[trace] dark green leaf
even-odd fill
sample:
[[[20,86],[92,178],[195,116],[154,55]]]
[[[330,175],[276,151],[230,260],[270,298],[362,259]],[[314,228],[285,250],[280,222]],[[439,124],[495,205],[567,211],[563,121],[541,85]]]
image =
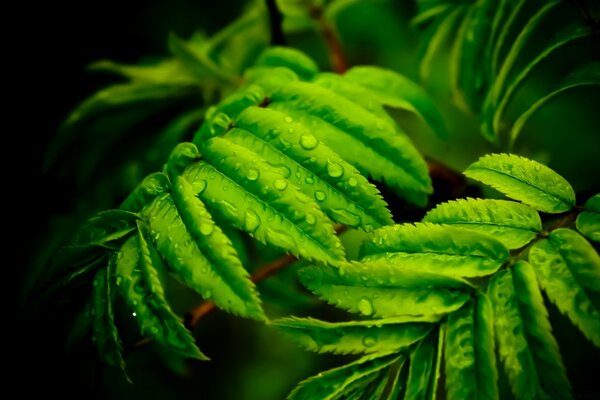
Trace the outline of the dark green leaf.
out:
[[[555,303],[561,311],[567,315],[572,321],[596,346],[600,347],[600,258],[592,246],[581,236],[573,230],[561,228],[551,232],[549,238],[537,242],[530,251],[529,258],[534,267],[539,280],[551,301]]]
[[[600,194],[596,194],[587,201],[584,206],[584,210],[579,214],[576,220],[576,227],[580,232],[592,240],[600,243]]]

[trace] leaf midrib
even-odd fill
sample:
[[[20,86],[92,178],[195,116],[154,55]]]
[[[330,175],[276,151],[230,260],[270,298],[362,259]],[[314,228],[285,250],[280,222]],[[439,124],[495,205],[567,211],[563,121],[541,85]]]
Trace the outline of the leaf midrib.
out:
[[[478,165],[479,166],[472,166],[467,170],[475,170],[479,169],[499,174],[513,179],[525,185],[535,189],[539,191],[543,194],[547,196],[558,200],[562,203],[569,206],[569,207],[573,207],[573,204],[561,197],[555,194],[546,191],[537,186],[523,180],[513,175],[487,167],[482,166]],[[496,186],[495,184],[491,186]],[[511,197],[510,195],[506,197]]]
[[[377,216],[373,215],[363,206],[349,197],[343,192],[335,188],[335,186],[312,171],[307,168],[299,162],[294,159],[279,149],[272,145],[270,141],[265,140],[261,137],[250,131],[243,128],[237,128],[249,133],[260,140],[267,145],[272,149],[286,158],[297,164],[305,171],[313,175],[326,184],[330,188],[335,192],[341,194],[349,202],[355,205],[367,215],[369,215],[374,221],[378,221],[382,226],[388,225],[386,221],[382,222]]]
[[[254,192],[250,191],[245,188],[239,183],[234,180],[228,176],[221,170],[211,163],[210,163],[205,158],[206,163],[219,173],[226,179],[233,183],[233,185],[238,187],[244,192],[249,194],[260,203],[273,212],[277,215],[281,215],[283,219],[290,223],[293,226],[301,233],[309,239],[309,241],[313,242],[334,260],[339,261],[339,257],[333,253],[331,253],[329,249],[325,247],[317,240],[303,230],[299,226],[289,219],[287,215],[278,211],[272,207],[270,203],[265,201],[259,197]]]

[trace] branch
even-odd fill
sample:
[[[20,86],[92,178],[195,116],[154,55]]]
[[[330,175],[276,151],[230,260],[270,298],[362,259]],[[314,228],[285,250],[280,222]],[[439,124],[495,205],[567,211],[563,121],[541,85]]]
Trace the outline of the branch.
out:
[[[329,52],[332,68],[337,74],[343,74],[348,68],[348,63],[344,53],[338,36],[332,25],[325,17],[323,13],[323,9],[320,7],[313,7],[310,11],[310,15],[317,24],[324,39]]]
[[[283,17],[282,13],[278,8],[275,0],[266,0],[266,5],[268,10],[269,16],[269,21],[271,40],[271,45],[276,46],[282,46],[286,45],[286,42],[282,27]]]

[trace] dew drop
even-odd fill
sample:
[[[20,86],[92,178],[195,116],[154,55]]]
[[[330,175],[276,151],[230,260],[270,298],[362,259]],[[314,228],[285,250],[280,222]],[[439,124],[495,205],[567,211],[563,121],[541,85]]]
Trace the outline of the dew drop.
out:
[[[134,312],[132,313],[133,317],[136,317],[137,313],[136,315],[136,312]]]
[[[274,181],[274,187],[279,190],[285,190],[287,187],[287,181],[284,179],[278,179]]]
[[[308,176],[305,178],[305,182],[308,184],[313,184],[314,182],[314,178],[312,176]]]
[[[326,167],[327,171],[327,172],[331,177],[336,178],[342,176],[344,172],[343,167],[339,164],[328,159]]]
[[[541,170],[541,166],[537,164],[536,164],[534,168],[536,170],[534,171],[539,171]]]
[[[358,186],[357,185],[358,181],[357,180],[355,177],[351,177],[348,181],[348,185],[352,187]]]
[[[315,148],[317,146],[318,142],[317,138],[314,135],[310,134],[303,134],[300,138],[299,142],[302,147],[307,150],[311,150]]]
[[[199,227],[200,231],[201,234],[205,236],[211,235],[213,231],[213,227],[212,224],[205,223],[201,223]]]
[[[292,123],[292,121],[293,121],[291,117],[287,116],[284,119],[285,122],[288,123]]]
[[[377,338],[373,336],[368,335],[363,338],[362,343],[367,348],[375,346],[377,343]]]
[[[316,222],[316,217],[312,214],[307,214],[305,218],[307,224],[312,225],[314,225]]]
[[[260,218],[253,210],[247,210],[244,217],[244,226],[246,230],[250,233],[252,233],[259,227],[260,223],[261,223]]]
[[[250,170],[249,168],[247,175],[247,179],[251,181],[255,181],[259,178],[260,174],[258,170],[253,168],[251,168]]]
[[[373,306],[371,300],[365,297],[364,297],[359,300],[358,305],[358,309],[363,315],[368,316],[372,314],[373,312]]]
[[[321,191],[316,191],[314,194],[316,200],[321,202],[325,200],[326,198],[326,196],[325,192]]]

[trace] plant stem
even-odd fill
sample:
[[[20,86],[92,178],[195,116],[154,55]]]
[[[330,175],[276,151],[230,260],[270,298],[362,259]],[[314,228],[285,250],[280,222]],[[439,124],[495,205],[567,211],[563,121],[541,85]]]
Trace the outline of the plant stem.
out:
[[[325,41],[325,43],[328,49],[333,71],[339,74],[343,74],[348,68],[348,63],[338,36],[333,26],[324,16],[322,8],[318,7],[313,7],[310,11],[310,15],[317,24],[322,35]]]
[[[269,21],[271,40],[271,45],[276,46],[282,46],[286,45],[286,42],[282,27],[283,17],[282,13],[278,8],[275,0],[266,0],[266,5],[268,10],[269,16]]]

